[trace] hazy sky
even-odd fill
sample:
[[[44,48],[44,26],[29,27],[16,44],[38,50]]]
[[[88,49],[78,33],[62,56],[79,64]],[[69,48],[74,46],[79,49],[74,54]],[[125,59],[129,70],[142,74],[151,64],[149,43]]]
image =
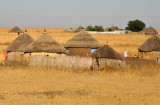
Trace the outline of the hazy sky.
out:
[[[21,27],[53,27],[62,27],[68,28],[73,27],[77,27],[80,25],[84,26],[93,25],[101,25],[105,27],[115,25],[121,28],[125,28],[126,27],[129,20],[133,20],[138,19],[144,21],[146,24],[146,26],[152,26],[157,29],[160,29],[160,0],[0,0],[0,27],[11,27],[15,25],[17,25]]]

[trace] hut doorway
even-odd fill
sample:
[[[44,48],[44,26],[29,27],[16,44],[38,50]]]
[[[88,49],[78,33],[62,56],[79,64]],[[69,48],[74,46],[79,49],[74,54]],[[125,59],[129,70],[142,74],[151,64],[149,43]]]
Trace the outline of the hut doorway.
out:
[[[91,51],[91,53],[97,50],[96,48],[92,48]]]

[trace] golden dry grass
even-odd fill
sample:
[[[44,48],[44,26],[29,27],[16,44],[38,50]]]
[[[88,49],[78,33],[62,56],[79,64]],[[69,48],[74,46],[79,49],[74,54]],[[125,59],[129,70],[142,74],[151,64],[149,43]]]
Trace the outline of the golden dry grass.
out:
[[[124,70],[104,71],[85,71],[61,70],[49,68],[35,67],[0,67],[0,105],[156,105],[160,104],[160,74],[158,69],[159,67],[154,66],[150,65],[151,66],[140,68],[135,68]]]
[[[0,105],[160,105],[160,99],[160,67],[156,65],[143,65],[139,68],[136,64],[128,65],[127,69],[104,68],[102,72],[100,68],[99,71],[70,70],[66,70],[54,68],[33,67],[29,67],[13,66],[15,67],[0,66]],[[91,34],[95,37],[103,44],[108,40],[110,46],[112,47],[122,54],[123,54],[124,49],[128,48],[128,55],[133,56],[137,53],[137,49],[144,41],[151,36],[139,35],[122,35],[100,34]],[[1,62],[4,58],[3,52],[6,47],[17,37],[17,34],[9,34],[7,33],[10,28],[0,28],[0,50],[1,54],[0,58]],[[47,32],[55,39],[62,44],[72,37],[76,33],[64,33],[63,29],[59,29],[47,28]],[[30,35],[34,38],[36,38],[42,34],[43,30],[42,28],[27,28]]]

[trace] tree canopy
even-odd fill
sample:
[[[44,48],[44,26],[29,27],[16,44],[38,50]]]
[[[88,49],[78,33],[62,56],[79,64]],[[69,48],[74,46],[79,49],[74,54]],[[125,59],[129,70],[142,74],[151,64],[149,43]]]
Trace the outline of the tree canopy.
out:
[[[104,30],[105,29],[101,26],[96,25],[95,27],[89,26],[86,28],[86,31],[98,31],[103,32]]]
[[[134,32],[138,32],[144,29],[146,25],[145,24],[145,23],[137,19],[138,20],[129,21],[128,26],[127,25],[126,30],[129,30]]]

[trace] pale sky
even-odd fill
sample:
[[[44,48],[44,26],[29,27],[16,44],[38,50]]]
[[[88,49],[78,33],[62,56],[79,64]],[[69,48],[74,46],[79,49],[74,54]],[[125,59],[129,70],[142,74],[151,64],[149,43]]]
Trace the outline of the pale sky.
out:
[[[137,19],[141,20],[146,23],[146,26],[152,26],[157,29],[160,29],[160,0],[0,0],[0,27],[14,27],[12,26],[17,25],[20,27],[41,27],[46,28],[44,27],[59,28],[64,28],[77,27],[81,25],[85,27],[89,25],[101,25],[105,28],[112,25],[117,26],[120,28],[124,28],[126,27],[129,20],[133,20]]]

